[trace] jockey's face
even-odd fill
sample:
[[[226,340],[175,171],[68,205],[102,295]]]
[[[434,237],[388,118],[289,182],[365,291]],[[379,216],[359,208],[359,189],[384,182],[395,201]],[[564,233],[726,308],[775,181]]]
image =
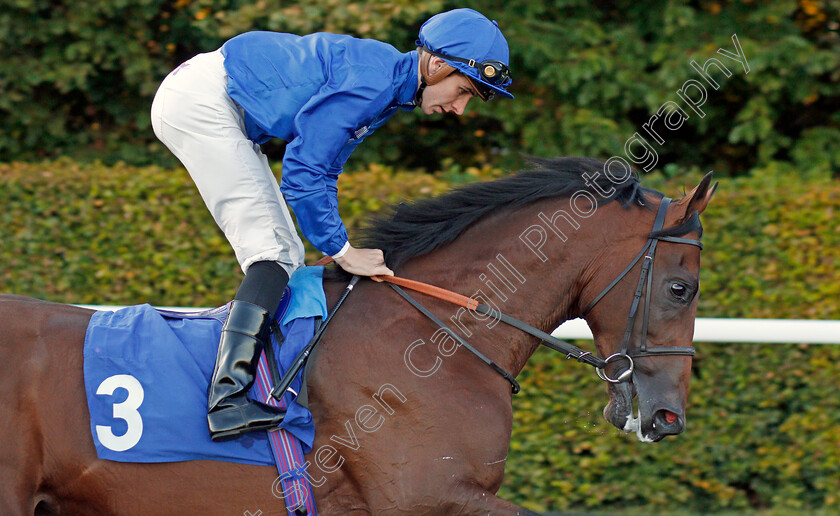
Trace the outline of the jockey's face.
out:
[[[460,73],[454,72],[436,84],[427,86],[422,95],[421,110],[426,114],[450,112],[459,115],[463,113],[469,101],[475,94],[474,90],[467,77]],[[444,63],[440,59],[433,57],[429,67],[434,72],[436,64],[434,60]]]

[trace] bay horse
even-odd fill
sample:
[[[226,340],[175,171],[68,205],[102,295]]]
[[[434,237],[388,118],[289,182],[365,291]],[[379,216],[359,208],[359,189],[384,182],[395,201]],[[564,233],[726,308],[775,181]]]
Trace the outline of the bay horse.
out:
[[[642,187],[633,173],[617,176],[596,159],[558,158],[539,162],[539,168],[487,183],[469,184],[442,196],[399,206],[370,225],[365,244],[383,249],[395,274],[458,291],[547,333],[564,321],[584,315],[593,332],[598,356],[611,357],[601,375],[614,381],[607,384],[606,420],[648,442],[684,431],[700,264],[700,216],[714,191],[708,174],[692,192],[668,206],[662,193]],[[501,486],[512,432],[512,384],[455,342],[384,283],[360,280],[329,326],[314,355],[307,386],[317,434],[307,471],[322,514],[533,514],[494,495]],[[286,514],[283,501],[274,488],[276,469],[207,460],[187,463],[125,464],[97,459],[84,395],[82,346],[91,310],[10,295],[0,296],[0,515]],[[496,319],[417,294],[424,306],[501,367],[516,376],[540,344],[540,340]],[[346,285],[340,277],[325,280],[325,290],[331,307]],[[652,241],[659,242],[654,264]]]

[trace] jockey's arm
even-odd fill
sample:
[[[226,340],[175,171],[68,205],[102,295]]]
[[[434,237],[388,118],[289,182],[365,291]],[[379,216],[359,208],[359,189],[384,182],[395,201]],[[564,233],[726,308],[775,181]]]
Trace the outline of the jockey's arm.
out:
[[[322,252],[333,257],[340,266],[350,273],[367,276],[376,275],[394,275],[385,265],[383,253],[376,249],[357,249],[349,245],[347,232],[338,212],[337,179],[346,160],[360,141],[353,138],[357,125],[384,109],[380,104],[389,96],[370,87],[350,93],[343,91],[323,92],[307,104],[296,117],[295,128],[298,136],[287,145],[283,164],[282,191],[287,201],[294,211],[304,236]]]

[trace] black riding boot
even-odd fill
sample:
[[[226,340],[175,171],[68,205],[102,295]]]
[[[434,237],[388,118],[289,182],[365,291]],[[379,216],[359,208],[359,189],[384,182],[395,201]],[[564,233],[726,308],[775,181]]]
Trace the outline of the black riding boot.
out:
[[[269,338],[269,324],[271,313],[261,306],[239,298],[253,298],[262,305],[277,306],[288,277],[284,271],[280,274],[271,271],[271,267],[262,265],[267,262],[259,262],[250,268],[231,306],[228,317],[223,327],[215,368],[208,391],[208,423],[212,441],[222,441],[232,439],[246,432],[276,428],[283,420],[285,412],[279,409],[250,399],[247,395],[255,380],[255,373],[260,355]]]

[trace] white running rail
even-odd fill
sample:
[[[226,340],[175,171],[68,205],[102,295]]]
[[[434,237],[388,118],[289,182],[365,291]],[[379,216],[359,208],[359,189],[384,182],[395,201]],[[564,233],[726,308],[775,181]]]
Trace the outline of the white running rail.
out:
[[[797,343],[822,344],[840,344],[840,320],[763,319],[696,318],[695,323],[694,342]],[[576,339],[593,339],[592,334],[585,322],[581,318],[565,322],[551,334],[557,338]]]

